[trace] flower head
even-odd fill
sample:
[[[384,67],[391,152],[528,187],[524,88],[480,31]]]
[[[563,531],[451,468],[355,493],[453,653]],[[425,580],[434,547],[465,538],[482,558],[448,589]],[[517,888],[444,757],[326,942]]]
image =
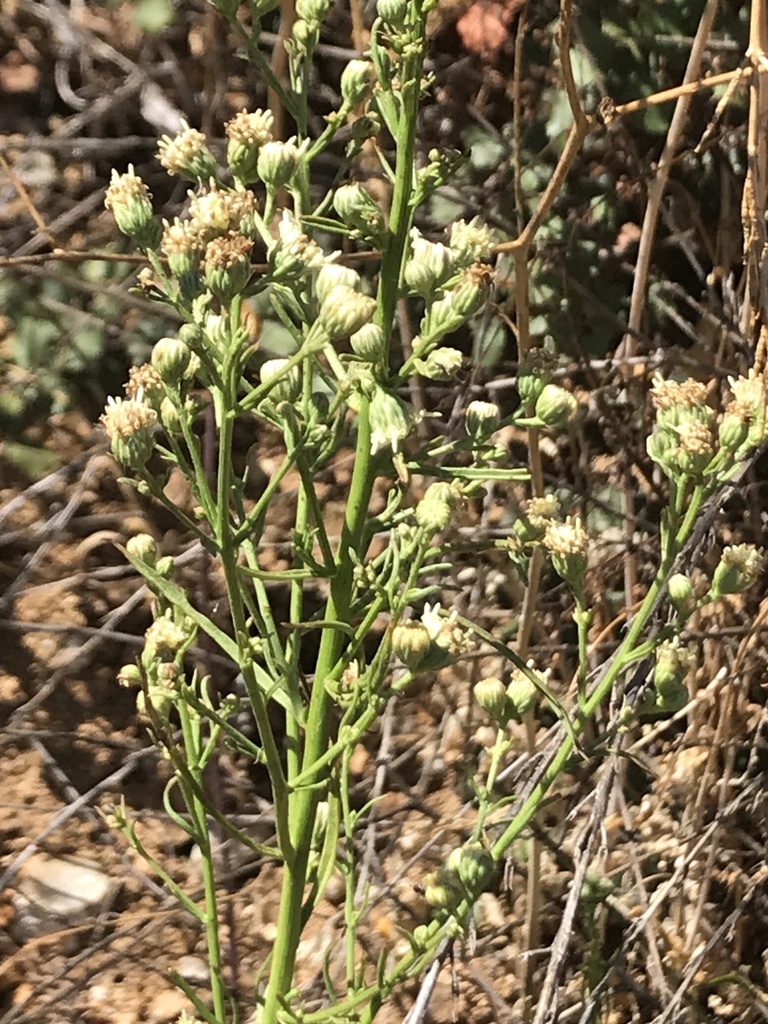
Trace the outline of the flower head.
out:
[[[453,655],[468,653],[473,650],[475,645],[470,632],[460,625],[455,609],[447,616],[441,615],[441,607],[438,603],[434,605],[425,604],[421,619],[422,623],[426,628],[433,643]]]
[[[183,123],[182,129],[173,137],[166,135],[161,138],[158,144],[159,161],[169,174],[189,179],[202,184],[216,177],[217,171],[216,161],[206,144],[205,135]]]
[[[741,593],[753,584],[759,576],[763,562],[763,557],[761,552],[751,544],[741,544],[724,547],[720,562],[714,573],[710,594],[714,598],[729,594]]]
[[[226,235],[216,237],[209,242],[205,249],[204,268],[206,287],[218,298],[225,303],[244,290],[251,274],[250,255],[253,245],[252,240],[231,230]]]
[[[272,140],[273,115],[271,111],[259,110],[250,113],[244,110],[235,115],[225,126],[225,132],[228,140],[227,153],[227,161],[234,175],[243,183],[249,183],[258,180],[257,161],[260,147]]]
[[[126,395],[132,399],[143,400],[155,409],[163,399],[165,392],[162,379],[157,371],[151,364],[147,363],[137,367],[130,367],[129,372],[129,379],[125,386]]]
[[[568,516],[563,523],[551,522],[547,527],[542,543],[551,556],[553,566],[559,575],[574,589],[581,589],[587,567],[588,535],[580,518]]]
[[[173,657],[182,648],[189,638],[188,630],[176,623],[171,616],[168,614],[156,619],[145,632],[145,643],[147,652],[150,657],[155,657],[160,653],[167,654]]]
[[[128,172],[121,175],[113,170],[110,184],[106,191],[105,207],[111,210],[120,231],[134,238],[142,249],[151,249],[157,246],[160,234],[160,227],[153,215],[151,195],[142,179],[134,173],[133,167],[129,166]]]
[[[487,260],[490,256],[495,244],[495,237],[492,229],[482,224],[477,217],[468,222],[461,220],[452,223],[450,231],[450,245],[456,265],[466,267],[478,261]]]
[[[289,280],[304,276],[310,271],[323,267],[326,259],[319,245],[302,232],[300,224],[289,210],[283,210],[282,217],[278,225],[278,237],[268,250],[268,258],[273,280]]]
[[[113,454],[122,464],[130,468],[142,468],[151,454],[153,446],[153,431],[157,421],[157,413],[145,400],[141,393],[135,398],[108,398],[106,408],[101,420],[110,442]]]
[[[195,222],[191,220],[182,221],[177,218],[171,223],[165,221],[160,247],[161,252],[166,256],[172,274],[178,278],[199,269],[202,259],[205,244],[205,240],[201,235]]]

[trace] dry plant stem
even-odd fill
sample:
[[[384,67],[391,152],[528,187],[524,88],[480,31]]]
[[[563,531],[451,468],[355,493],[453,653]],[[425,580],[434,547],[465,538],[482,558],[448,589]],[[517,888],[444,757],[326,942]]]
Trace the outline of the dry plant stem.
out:
[[[533,1024],[544,1024],[555,1017],[556,1007],[556,990],[566,966],[567,955],[574,932],[574,924],[581,899],[581,891],[589,868],[595,855],[597,842],[607,812],[608,800],[616,778],[616,757],[605,768],[597,786],[593,809],[588,822],[577,844],[573,877],[559,928],[551,947],[551,953],[545,977],[539,995]]]
[[[276,40],[273,49],[270,67],[275,81],[282,84],[287,81],[289,64],[289,59],[285,44],[286,40],[290,38],[296,17],[295,0],[280,0],[280,22]],[[275,139],[281,140],[285,139],[285,111],[281,97],[271,85],[268,91],[268,104],[274,118],[273,134]]]
[[[522,162],[521,157],[523,150],[522,141],[521,90],[523,59],[523,46],[525,37],[527,10],[527,5],[523,4],[520,9],[515,40],[515,44],[513,80],[513,128],[515,145],[514,152],[513,174],[515,201],[515,212],[518,234],[522,233],[525,221],[525,205],[522,187]]]
[[[647,291],[648,276],[660,209],[675,154],[678,148],[693,93],[684,93],[678,98],[654,179],[650,184],[642,228],[631,297],[627,330],[616,352],[616,358],[625,373],[627,368],[622,361],[637,355],[637,338],[640,333]],[[623,471],[621,487],[622,525],[626,548],[623,562],[625,603],[628,607],[633,603],[637,580],[637,565],[632,543],[635,519],[634,484],[628,464]],[[684,78],[684,85],[697,81],[705,49],[720,0],[707,0],[691,50]]]
[[[750,80],[754,74],[762,74],[768,72],[768,66],[761,64],[751,69],[738,68],[734,70],[704,77],[692,82],[655,93],[649,96],[618,105],[611,112],[612,116],[622,116],[636,112],[677,99],[682,96],[691,95],[704,89],[711,89],[723,85],[729,85],[742,77],[749,76]]]
[[[616,353],[616,359],[620,364],[623,359],[636,355],[636,337],[640,330],[645,304],[648,276],[661,202],[684,127],[693,93],[683,93],[678,98],[655,176],[649,187],[633,283],[627,331]],[[691,50],[684,77],[684,85],[699,82],[701,64],[720,0],[707,0]],[[631,594],[626,594],[627,600],[631,600]]]
[[[11,166],[4,156],[0,152],[0,166],[7,176],[37,228],[39,233],[45,236],[51,246],[56,247],[57,243],[31,199],[23,183],[14,172]]]
[[[768,114],[768,89],[764,78],[755,73],[751,76],[747,147],[747,169],[742,198],[742,217],[744,237],[744,253],[746,268],[745,301],[742,313],[742,331],[755,345],[760,325],[768,322],[768,270],[764,256],[766,244],[766,189],[768,185],[768,143],[766,139],[765,125]],[[755,71],[768,68],[768,17],[763,0],[752,0],[750,15],[750,35],[747,56],[752,62]]]
[[[530,278],[528,266],[531,246],[538,230],[564,184],[568,173],[589,130],[590,123],[581,109],[570,60],[570,39],[573,11],[571,0],[561,0],[558,45],[564,84],[574,118],[574,122],[554,174],[534,213],[516,239],[506,245],[513,256],[515,271],[516,332],[520,364],[524,364],[530,353]],[[528,872],[525,928],[527,949],[537,948],[540,942],[541,858],[541,845],[534,835],[529,842]],[[543,556],[541,550],[536,550],[531,560],[520,622],[517,647],[520,656],[524,661],[528,652],[539,593]],[[543,496],[544,487],[538,429],[533,428],[528,431],[529,465],[533,496]],[[528,958],[520,958],[520,976],[525,1017],[529,1017],[533,1010],[528,996],[532,974],[532,961]],[[525,722],[527,744],[531,756],[536,750],[536,729],[532,710],[526,714]]]

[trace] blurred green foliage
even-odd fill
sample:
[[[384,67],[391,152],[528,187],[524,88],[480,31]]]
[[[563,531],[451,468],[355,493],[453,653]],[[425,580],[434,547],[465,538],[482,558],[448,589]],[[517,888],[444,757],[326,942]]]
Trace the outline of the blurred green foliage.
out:
[[[40,417],[75,406],[98,409],[104,404],[105,392],[123,381],[127,365],[145,359],[153,342],[162,334],[162,322],[158,316],[131,313],[130,326],[120,327],[126,308],[125,298],[112,290],[133,270],[128,264],[93,260],[83,263],[76,271],[58,266],[39,278],[22,280],[9,274],[0,279],[0,304],[7,327],[0,348],[0,433],[16,437],[31,423],[39,422]]]

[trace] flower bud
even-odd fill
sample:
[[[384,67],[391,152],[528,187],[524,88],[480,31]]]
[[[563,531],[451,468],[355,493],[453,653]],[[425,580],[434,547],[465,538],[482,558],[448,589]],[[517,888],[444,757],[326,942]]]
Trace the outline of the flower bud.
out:
[[[463,897],[459,880],[455,872],[444,868],[425,876],[424,882],[424,898],[430,908],[439,913],[450,912],[456,909]]]
[[[555,428],[564,426],[574,415],[578,406],[576,398],[564,389],[554,384],[547,384],[542,390],[535,404],[535,415],[546,427]]]
[[[357,59],[353,59],[348,62],[341,75],[340,88],[343,101],[348,108],[354,108],[361,104],[371,96],[375,77],[374,67],[371,61]]]
[[[466,844],[461,850],[461,856],[458,866],[458,877],[470,896],[475,897],[484,891],[488,884],[494,869],[494,861],[489,851],[480,842],[472,842]]]
[[[430,908],[435,911],[444,912],[454,909],[458,902],[456,890],[451,886],[446,884],[446,880],[440,877],[439,873],[434,873],[425,879],[424,898]]]
[[[297,18],[293,24],[290,40],[286,40],[286,49],[289,49],[290,55],[293,61],[305,59],[316,46],[319,40],[319,23],[309,22],[302,18]]]
[[[392,631],[392,646],[393,652],[406,666],[410,671],[415,672],[422,663],[430,649],[432,643],[428,630],[420,621],[410,621],[397,624]]]
[[[140,533],[128,539],[126,543],[126,552],[132,558],[142,562],[151,567],[155,566],[157,559],[158,552],[157,545],[153,537],[147,533]]]
[[[250,255],[253,245],[251,240],[230,230],[226,235],[215,238],[205,247],[205,283],[208,290],[225,305],[245,289],[251,275]]]
[[[311,25],[319,25],[327,16],[330,9],[330,0],[296,0],[295,8],[297,17],[306,21]]]
[[[383,21],[393,28],[400,28],[404,27],[408,6],[407,0],[377,0],[377,12]]]
[[[105,207],[111,210],[120,231],[134,239],[141,249],[145,250],[158,248],[162,232],[160,225],[154,218],[150,194],[142,179],[134,174],[132,164],[127,173],[120,175],[113,169],[111,181],[105,196]]]
[[[192,354],[187,346],[178,338],[171,338],[167,337],[159,340],[153,348],[151,358],[151,365],[156,369],[163,381],[172,386],[177,386],[181,382],[189,367]]]
[[[753,584],[759,576],[762,564],[762,556],[759,550],[749,543],[724,547],[720,562],[715,570],[709,595],[712,600],[724,595],[741,593]]]
[[[225,124],[225,132],[228,140],[227,153],[227,162],[235,177],[245,185],[258,180],[257,161],[260,147],[272,140],[273,115],[271,111],[256,110],[250,114],[244,109]]]
[[[177,405],[167,396],[161,401],[159,412],[159,419],[164,431],[169,435],[176,436],[182,433],[181,419]]]
[[[153,436],[157,418],[156,412],[144,401],[136,399],[109,398],[101,421],[110,441],[112,453],[118,461],[127,468],[139,469],[144,466],[152,453],[154,445]]]
[[[323,265],[318,274],[315,283],[315,294],[319,305],[323,305],[332,289],[340,284],[357,291],[360,289],[361,277],[353,268],[331,262]]]
[[[675,573],[670,578],[668,584],[668,591],[670,602],[677,613],[682,616],[688,616],[692,611],[695,605],[695,597],[692,583],[688,576],[681,573]]]
[[[437,189],[455,181],[465,158],[458,150],[443,147],[433,149],[428,152],[428,162],[417,171],[417,179],[420,190],[427,197],[434,193]],[[460,263],[456,259],[456,252],[452,249],[452,255],[455,265],[460,269],[468,266],[475,261],[474,257],[468,254],[468,258],[462,258]]]
[[[284,401],[293,402],[299,397],[301,386],[301,378],[298,366],[294,366],[286,374],[285,369],[290,360],[283,358],[275,358],[264,363],[259,370],[260,380],[264,383],[275,380],[275,382],[269,393],[269,397],[276,402]]]
[[[581,892],[581,901],[594,907],[606,902],[607,899],[616,893],[618,887],[611,879],[593,868],[589,868],[586,874]]]
[[[405,280],[411,291],[428,299],[434,292],[437,287],[441,286],[452,273],[454,268],[452,251],[441,243],[433,243],[422,237],[416,228],[412,233],[412,253],[405,269]]]
[[[463,361],[463,355],[459,350],[448,347],[443,347],[430,352],[426,359],[416,359],[414,364],[417,371],[420,375],[428,379],[438,381],[447,381],[453,378],[461,368]]]
[[[164,556],[158,560],[155,567],[158,574],[164,578],[170,578],[174,568],[174,559],[170,556]]]
[[[730,452],[737,452],[747,439],[749,432],[749,421],[740,415],[726,413],[719,426],[718,433],[718,439],[720,446]]]
[[[474,313],[478,311],[486,300],[488,289],[488,280],[486,270],[477,265],[466,270],[457,286],[430,306],[422,322],[420,331],[422,343],[425,347],[462,326]]]
[[[136,664],[128,664],[121,667],[117,675],[117,680],[120,686],[126,687],[133,686],[140,686],[142,682],[142,672]]]
[[[518,374],[517,385],[522,407],[526,409],[530,406],[535,405],[548,382],[548,374],[544,368],[538,366],[520,367]]]
[[[374,363],[380,362],[386,356],[386,342],[383,330],[377,325],[373,323],[368,323],[350,336],[350,345],[354,353],[367,362]]]
[[[273,192],[283,187],[289,183],[296,170],[300,159],[301,153],[294,140],[285,142],[271,141],[264,144],[259,151],[257,161],[257,175],[266,186],[268,190]]]
[[[510,719],[510,709],[506,688],[501,680],[497,678],[488,678],[480,681],[474,686],[473,691],[475,698],[480,706],[503,728]]]
[[[372,320],[376,307],[376,300],[363,295],[346,285],[336,285],[328,293],[319,310],[318,320],[332,341],[347,338]]]
[[[402,440],[409,436],[417,420],[412,408],[400,399],[397,395],[377,386],[374,391],[370,401],[371,451],[373,455],[379,451],[389,447],[393,453],[398,452]]]
[[[665,473],[669,474],[671,464],[670,459],[671,454],[677,447],[676,441],[674,436],[669,430],[663,429],[655,429],[653,433],[646,439],[646,449],[649,457],[663,469]]]
[[[534,706],[538,697],[538,690],[531,680],[520,669],[516,669],[513,673],[506,692],[512,717],[518,722]]]
[[[158,144],[159,159],[162,166],[167,170],[168,174],[188,179],[200,184],[206,184],[212,179],[217,179],[217,167],[215,158],[208,148],[203,134],[184,124],[182,130],[173,137],[166,135],[161,138]]]
[[[378,205],[363,187],[358,183],[350,183],[339,187],[334,194],[333,201],[334,208],[344,223],[363,239],[374,244],[378,244],[382,236],[385,226],[384,216]]]
[[[205,333],[208,340],[212,347],[217,351],[222,352],[228,347],[230,340],[227,317],[219,314],[209,314],[205,321]]]
[[[203,331],[199,325],[192,323],[186,323],[179,328],[178,335],[179,339],[185,344],[189,346],[190,350],[194,352],[201,348],[203,339]]]
[[[472,441],[476,443],[481,442],[492,435],[500,423],[500,414],[497,404],[477,400],[469,403],[465,411],[465,427],[468,435]]]
[[[684,706],[688,699],[688,692],[683,682],[693,663],[693,657],[690,651],[679,646],[679,638],[661,643],[656,652],[656,660],[653,672],[654,699],[655,711],[674,712]]]
[[[450,522],[456,495],[451,485],[445,482],[436,482],[429,486],[424,496],[415,508],[415,516],[417,524],[430,535],[441,532],[447,527]]]
[[[289,210],[283,210],[281,219],[278,226],[278,237],[268,250],[268,260],[272,279],[276,281],[289,281],[306,276],[310,270],[324,267],[325,258],[321,248],[302,232],[300,224]]]

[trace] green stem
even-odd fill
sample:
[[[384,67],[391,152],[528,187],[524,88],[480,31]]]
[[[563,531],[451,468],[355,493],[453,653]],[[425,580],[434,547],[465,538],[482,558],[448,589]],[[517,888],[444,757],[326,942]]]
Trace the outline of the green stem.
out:
[[[219,548],[236,640],[239,650],[241,671],[258,729],[272,785],[279,846],[287,858],[290,853],[290,846],[286,784],[281,759],[269,718],[266,702],[258,683],[254,669],[242,592],[242,578],[238,569],[237,549],[234,544],[235,528],[230,516],[230,499],[232,488],[232,451],[238,378],[237,361],[234,341],[239,323],[239,312],[236,302],[230,311],[230,351],[226,354],[222,370],[223,390],[217,397],[219,444],[216,517],[212,525]]]
[[[292,855],[285,863],[276,936],[262,1018],[263,1024],[276,1024],[283,999],[291,987],[296,954],[301,932],[302,904],[312,837],[318,804],[322,796],[322,787],[297,789],[292,795],[290,810],[290,838]],[[352,592],[354,564],[349,551],[357,551],[367,516],[373,480],[370,446],[371,431],[368,402],[364,400],[358,414],[358,429],[355,464],[340,547],[338,572],[331,583],[331,591],[323,619],[330,623],[347,623]],[[329,744],[331,699],[325,684],[340,656],[345,634],[336,628],[325,628],[322,634],[305,733],[305,744],[301,767],[302,772],[308,771],[326,752]]]
[[[388,234],[385,240],[379,284],[377,320],[387,336],[391,334],[412,219],[416,130],[425,42],[425,21],[419,4],[415,8],[414,40],[410,56],[405,60],[401,80],[403,104],[398,136],[398,161]],[[296,789],[290,799],[290,832],[292,857],[286,858],[275,942],[262,1015],[262,1024],[277,1024],[279,1012],[292,983],[296,954],[301,933],[302,907],[313,828],[324,786]],[[370,402],[363,398],[357,417],[356,455],[345,520],[337,560],[337,571],[332,580],[324,617],[324,622],[348,624],[354,585],[355,556],[363,557],[363,539],[375,474],[371,450]],[[331,698],[327,686],[345,645],[345,632],[336,628],[323,629],[306,724],[301,774],[308,772],[327,752],[331,739],[330,724]],[[294,358],[298,362],[311,346],[308,339]],[[327,779],[327,770],[320,775],[320,781]]]
[[[214,1014],[217,1020],[222,1024],[226,1022],[227,992],[223,977],[223,964],[219,932],[218,906],[215,879],[216,875],[206,807],[199,794],[202,790],[201,745],[201,719],[191,714],[189,706],[182,699],[178,704],[187,765],[195,785],[194,789],[182,787],[189,812],[192,818],[201,855],[205,912],[204,923],[206,934],[207,956]]]
[[[508,827],[490,850],[494,860],[499,861],[537,813],[548,791],[562,774],[574,752],[577,738],[610,692],[619,676],[636,658],[638,637],[647,624],[678,553],[687,538],[682,528],[670,531],[659,570],[612,664],[591,695],[585,700],[582,711],[571,730],[567,731],[547,767],[543,776],[527,798]],[[431,960],[444,932],[442,924],[432,921],[422,949],[409,951],[383,980],[326,1009],[304,1015],[305,1024],[326,1024],[341,1019],[354,1011],[359,1024],[371,1024],[382,1003],[401,981],[412,976]],[[705,496],[703,488],[697,488],[683,521],[693,527]],[[454,916],[456,921],[463,921],[471,911],[472,900],[468,898],[457,907]]]
[[[416,23],[410,55],[405,58],[402,74],[401,95],[402,108],[397,142],[397,161],[387,240],[383,251],[379,284],[377,321],[388,338],[391,332],[400,291],[403,271],[408,248],[409,234],[412,226],[416,131],[426,39],[426,21],[419,2],[416,6]]]

